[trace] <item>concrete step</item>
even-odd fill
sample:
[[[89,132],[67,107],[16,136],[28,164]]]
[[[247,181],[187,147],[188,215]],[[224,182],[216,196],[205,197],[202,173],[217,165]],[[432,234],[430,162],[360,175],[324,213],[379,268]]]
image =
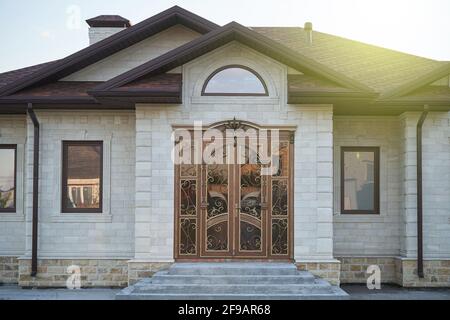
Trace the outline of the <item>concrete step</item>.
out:
[[[345,300],[349,299],[348,295],[343,291],[338,289],[343,292],[336,292],[329,294],[299,294],[295,295],[289,294],[198,294],[194,295],[186,294],[150,294],[132,295],[120,293],[116,295],[116,300]]]
[[[286,300],[295,299],[341,299],[349,296],[338,287],[330,285],[327,281],[314,277],[310,272],[298,271],[294,264],[282,263],[233,263],[177,263],[173,265],[166,271],[159,271],[151,278],[141,280],[133,286],[126,288],[119,293],[116,298],[122,300],[144,299],[155,300],[197,300],[202,299],[243,300],[254,300],[281,299]]]
[[[275,284],[279,285],[286,284],[309,284],[314,283],[315,278],[311,273],[298,271],[298,274],[292,275],[188,275],[170,274],[167,272],[161,272],[154,275],[150,280],[151,283],[156,284],[166,283],[167,284],[217,284],[215,285],[224,284],[250,284],[254,283],[269,284]]]
[[[172,275],[296,275],[298,271],[295,265],[291,263],[248,263],[231,262],[227,263],[176,263],[169,269],[168,273]]]
[[[164,294],[164,293],[171,294],[183,294],[181,293],[190,294],[257,294],[263,292],[267,292],[273,294],[305,294],[313,292],[317,294],[327,294],[331,293],[331,286],[327,286],[319,284],[297,285],[219,285],[185,285],[181,286],[176,284],[171,285],[165,284],[158,285],[157,283],[150,286],[140,287],[136,287],[134,293],[139,294],[157,293]]]

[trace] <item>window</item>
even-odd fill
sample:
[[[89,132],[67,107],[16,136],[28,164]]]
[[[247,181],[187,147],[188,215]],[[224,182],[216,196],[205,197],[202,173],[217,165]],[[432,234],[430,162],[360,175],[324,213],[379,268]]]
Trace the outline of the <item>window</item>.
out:
[[[75,212],[80,213],[85,213],[89,212],[98,213],[102,212],[102,195],[103,151],[103,142],[99,141],[63,141],[63,148],[62,199],[62,211],[65,213]]]
[[[0,145],[0,208],[0,212],[16,212],[16,165],[17,145]]]
[[[268,94],[267,88],[261,77],[254,71],[244,66],[230,65],[219,69],[212,73],[205,82],[202,92],[202,95],[207,96],[267,96]]]
[[[346,214],[379,214],[379,147],[341,147],[341,213]]]

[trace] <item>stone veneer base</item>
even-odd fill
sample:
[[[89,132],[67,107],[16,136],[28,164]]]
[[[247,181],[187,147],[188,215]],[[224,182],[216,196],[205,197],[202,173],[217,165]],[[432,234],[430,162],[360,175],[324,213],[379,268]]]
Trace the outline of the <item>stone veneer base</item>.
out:
[[[161,270],[167,269],[173,264],[170,262],[151,262],[140,260],[129,260],[128,263],[128,285],[133,285],[142,279],[151,277],[155,273]]]
[[[450,287],[450,259],[438,259],[432,260],[430,259],[424,260],[424,278],[419,278],[417,274],[417,260],[412,258],[394,257],[338,257],[341,262],[341,283],[365,283],[368,276],[366,272],[367,268],[371,265],[379,265],[381,272],[381,283],[393,283],[405,287]]]
[[[377,265],[380,267],[381,275],[381,283],[397,283],[396,266],[396,261],[395,257],[340,257],[336,259],[341,260],[341,283],[358,283],[365,284],[369,275],[370,274],[365,273],[370,265]]]
[[[31,259],[19,259],[19,277],[18,282],[20,287],[66,287],[66,281],[71,274],[67,273],[67,268],[72,265],[80,267],[81,279],[81,288],[94,287],[125,287],[128,283],[128,260],[100,259],[38,259],[38,271],[36,277],[31,277]]]
[[[417,259],[401,258],[396,258],[397,283],[402,286],[407,287],[450,287],[450,259],[440,260],[442,259],[424,260],[424,278],[419,278],[417,274]]]
[[[80,266],[82,287],[124,287],[134,284],[141,279],[150,277],[156,272],[170,267],[171,262],[152,262],[140,260],[110,259],[39,259],[38,264],[38,273],[36,277],[31,277],[31,260],[27,258],[19,258],[12,256],[2,256],[0,260],[0,284],[18,284],[22,287],[66,287],[66,281],[70,275],[67,272],[67,266],[76,265]],[[424,260],[424,267],[425,278],[421,279],[417,277],[417,270],[416,259],[397,257],[340,257],[336,260],[326,261],[306,261],[296,262],[297,268],[301,270],[307,270],[315,275],[324,279],[335,285],[343,283],[365,283],[367,278],[366,270],[369,265],[380,265],[382,283],[394,283],[406,287],[450,287],[450,259]]]
[[[330,261],[314,261],[296,262],[296,265],[299,270],[309,271],[314,275],[324,279],[334,285],[340,286],[340,260],[332,260]]]
[[[0,256],[0,285],[7,284],[16,284],[18,283],[19,271],[19,263],[17,257],[11,256]]]

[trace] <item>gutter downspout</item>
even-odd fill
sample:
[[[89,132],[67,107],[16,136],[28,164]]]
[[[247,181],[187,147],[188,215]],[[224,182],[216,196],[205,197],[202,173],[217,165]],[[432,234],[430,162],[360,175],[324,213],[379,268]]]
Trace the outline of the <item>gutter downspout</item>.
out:
[[[417,152],[416,150],[417,158],[417,262],[418,278],[424,278],[423,263],[423,213],[422,172],[422,127],[425,120],[429,111],[429,108],[426,104],[423,111],[417,124],[416,138],[417,146]]]
[[[32,224],[32,253],[31,272],[31,276],[35,277],[37,273],[37,262],[38,240],[38,214],[39,174],[39,159],[40,131],[40,127],[39,122],[34,112],[33,108],[32,103],[29,103],[27,110],[29,116],[33,123],[34,129],[34,133],[33,164],[33,185]]]

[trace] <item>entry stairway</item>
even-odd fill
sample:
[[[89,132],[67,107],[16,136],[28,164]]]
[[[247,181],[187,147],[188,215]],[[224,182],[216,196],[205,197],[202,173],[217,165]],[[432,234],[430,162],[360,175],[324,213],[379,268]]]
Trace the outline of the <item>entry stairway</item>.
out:
[[[226,262],[224,263],[175,263],[168,270],[156,272],[151,278],[142,280],[132,286],[126,288],[116,295],[116,299],[121,300],[223,300],[288,300],[311,299],[345,299],[348,295],[339,287],[330,285],[327,281],[314,277],[310,272],[298,271],[295,265],[291,263],[280,263]]]

